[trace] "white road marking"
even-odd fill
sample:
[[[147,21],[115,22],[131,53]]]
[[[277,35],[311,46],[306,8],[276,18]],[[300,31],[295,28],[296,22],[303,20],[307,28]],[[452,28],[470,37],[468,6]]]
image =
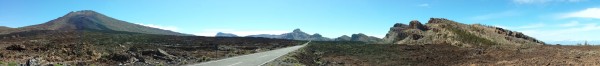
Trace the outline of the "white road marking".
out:
[[[235,63],[227,66],[231,66],[236,65],[241,63],[243,62],[239,62]]]

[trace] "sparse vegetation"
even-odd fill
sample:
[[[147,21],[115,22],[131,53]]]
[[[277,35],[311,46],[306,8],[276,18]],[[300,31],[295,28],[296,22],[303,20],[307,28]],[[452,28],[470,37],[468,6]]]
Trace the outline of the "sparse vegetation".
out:
[[[564,46],[542,45],[533,46],[528,48],[522,48],[514,50],[490,47],[470,48],[463,48],[446,44],[409,45],[387,44],[370,44],[347,42],[312,42],[312,43],[303,48],[298,50],[294,55],[289,55],[293,58],[296,59],[301,63],[310,66],[391,66],[403,65],[414,66],[427,66],[444,65],[455,66],[484,65],[518,65],[516,66],[525,65],[597,65],[598,60],[600,55],[597,51],[599,46]]]
[[[490,40],[483,38],[477,36],[465,31],[461,30],[460,30],[457,28],[446,28],[449,30],[458,35],[456,39],[462,42],[468,43],[471,44],[475,44],[481,46],[487,46],[496,45],[498,44]]]
[[[277,39],[259,38],[222,37],[181,36],[159,35],[124,32],[96,30],[82,30],[78,31],[31,31],[0,35],[0,37],[6,36],[21,35],[20,38],[0,38],[0,45],[3,49],[1,50],[16,50],[14,51],[0,51],[0,54],[12,53],[1,59],[8,61],[25,61],[31,57],[39,57],[44,58],[45,62],[63,62],[70,65],[80,63],[75,61],[84,61],[81,63],[88,64],[109,65],[121,64],[130,65],[134,63],[157,62],[164,63],[164,65],[177,65],[201,62],[225,58],[233,56],[248,54],[297,45],[303,43],[297,41]],[[156,65],[156,63],[147,63],[150,65]],[[163,52],[159,52],[158,48],[163,50]]]

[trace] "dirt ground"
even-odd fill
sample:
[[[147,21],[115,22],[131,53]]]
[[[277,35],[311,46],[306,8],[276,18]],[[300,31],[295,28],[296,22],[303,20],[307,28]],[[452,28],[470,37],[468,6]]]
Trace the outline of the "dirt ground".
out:
[[[495,47],[481,48],[463,48],[449,45],[441,44],[415,45],[380,44],[365,44],[355,43],[333,42],[316,42],[300,50],[302,51],[290,56],[295,58],[297,62],[310,66],[320,65],[331,66],[396,66],[400,65],[421,66],[437,66],[441,65],[458,66],[481,66],[496,65],[507,66],[505,65],[514,66],[544,65],[559,66],[583,66],[581,65],[590,66],[600,65],[600,46],[567,46],[545,45],[534,46],[525,48],[508,49]]]

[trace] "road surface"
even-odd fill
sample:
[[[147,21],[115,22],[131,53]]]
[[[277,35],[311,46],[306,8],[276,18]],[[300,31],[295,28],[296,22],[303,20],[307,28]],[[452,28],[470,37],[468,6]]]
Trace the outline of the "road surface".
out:
[[[280,49],[263,52],[256,53],[247,55],[237,56],[235,57],[218,60],[205,62],[196,64],[186,65],[187,66],[259,66],[271,61],[275,60],[275,59],[288,53],[296,50],[306,45],[312,41],[310,41],[302,45],[289,47]]]

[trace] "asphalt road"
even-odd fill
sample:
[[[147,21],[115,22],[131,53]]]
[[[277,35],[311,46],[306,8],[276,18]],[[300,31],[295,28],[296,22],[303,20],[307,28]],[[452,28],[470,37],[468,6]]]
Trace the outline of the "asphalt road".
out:
[[[259,66],[271,61],[275,60],[275,59],[288,53],[296,50],[306,45],[312,41],[310,41],[302,45],[289,47],[285,48],[279,49],[263,52],[246,55],[238,56],[235,57],[218,60],[210,61],[196,64],[186,65],[187,66]]]

